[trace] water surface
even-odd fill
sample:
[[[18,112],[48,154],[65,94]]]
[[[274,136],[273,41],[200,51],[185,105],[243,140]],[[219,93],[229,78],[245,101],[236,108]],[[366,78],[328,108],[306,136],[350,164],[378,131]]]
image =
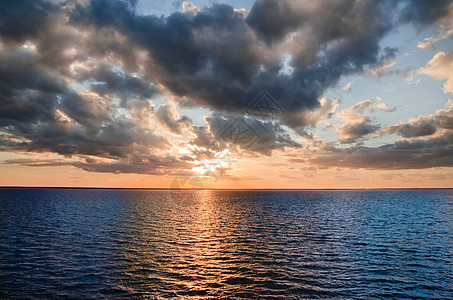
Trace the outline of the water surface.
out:
[[[106,298],[110,299],[133,298],[161,299],[169,297],[203,299],[235,298],[282,299],[355,298],[359,299],[396,298],[453,299],[453,190],[314,191],[194,191],[47,189],[0,189],[0,299],[39,299],[68,298],[73,299]]]

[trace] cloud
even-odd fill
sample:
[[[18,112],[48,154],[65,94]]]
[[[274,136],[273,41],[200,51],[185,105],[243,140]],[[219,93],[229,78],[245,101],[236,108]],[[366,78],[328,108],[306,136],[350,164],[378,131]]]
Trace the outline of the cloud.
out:
[[[367,71],[367,75],[372,76],[382,77],[383,76],[393,74],[397,74],[401,72],[400,70],[394,71],[388,70],[396,65],[396,62],[392,61],[384,61],[380,64],[375,66],[376,67],[371,68]]]
[[[421,116],[416,119],[411,120],[408,124],[400,124],[392,126],[387,127],[382,129],[382,133],[386,134],[390,134],[395,133],[405,138],[415,137],[419,137],[432,135],[436,133],[437,129],[432,118]]]
[[[149,156],[145,159],[134,158],[123,161],[99,161],[94,159],[76,160],[50,159],[27,159],[23,158],[19,159],[9,159],[4,161],[5,164],[13,164],[31,167],[57,167],[66,166],[79,168],[86,171],[91,172],[125,174],[144,174],[153,175],[178,174],[182,170],[190,168],[192,165],[188,163],[178,160],[172,157],[161,157]]]
[[[371,120],[365,117],[364,119],[358,120],[354,122],[349,122],[344,124],[337,129],[337,135],[338,133],[340,143],[346,144],[353,143],[362,138],[366,136],[379,130],[380,126],[376,125],[370,124]]]
[[[200,147],[211,148],[216,146],[216,143],[214,142],[214,138],[213,136],[207,127],[203,126],[193,126],[193,137],[191,141],[189,142],[192,144]]]
[[[178,113],[167,105],[161,104],[163,105],[159,105],[158,109],[156,112],[156,117],[159,122],[162,125],[171,132],[175,134],[180,135],[184,134],[192,125],[192,121],[186,116],[180,117]]]
[[[304,136],[306,132],[305,132],[304,128],[309,127],[313,128],[323,120],[332,118],[334,114],[336,109],[339,105],[339,99],[331,99],[323,97],[319,100],[320,104],[317,108],[310,110],[304,110],[298,113],[289,114],[291,115],[287,119],[287,123],[290,128],[292,124],[302,124],[303,126],[295,130],[299,135]]]
[[[448,0],[439,0],[431,1],[418,0],[414,1],[407,1],[404,7],[401,12],[400,19],[403,22],[409,22],[418,26],[422,26],[431,24],[435,23],[439,23],[449,19],[453,13],[453,4]]]
[[[92,68],[76,68],[75,70],[74,78],[83,83],[87,82],[90,83],[90,90],[102,96],[109,95],[114,95],[118,97],[123,101],[123,106],[127,101],[129,99],[135,97],[139,99],[148,99],[158,95],[158,88],[148,81],[143,79],[141,76],[128,74],[121,71],[115,71],[112,66],[105,64],[94,65]]]
[[[453,101],[449,100],[445,107],[428,116],[421,116],[412,119],[408,122],[380,128],[380,135],[395,133],[403,137],[391,144],[387,144],[379,147],[367,147],[356,145],[345,148],[336,147],[335,144],[320,140],[313,140],[311,144],[307,149],[313,148],[308,155],[307,163],[320,168],[348,168],[371,169],[421,169],[453,166]],[[341,113],[347,117],[351,116],[351,112],[359,112],[375,106],[370,100],[363,101]],[[360,136],[362,130],[354,136]]]
[[[193,134],[192,144],[219,148],[230,147],[260,155],[270,155],[275,151],[302,147],[288,135],[287,126],[303,136],[308,136],[305,129],[333,116],[339,102],[322,96],[344,76],[365,73],[380,67],[396,55],[396,49],[380,47],[381,40],[397,26],[408,22],[420,27],[441,22],[447,18],[452,5],[447,1],[421,2],[367,1],[337,1],[307,2],[287,0],[257,0],[249,13],[219,3],[202,9],[185,2],[185,12],[176,12],[167,17],[141,15],[135,10],[136,1],[104,0],[60,1],[18,0],[3,1],[0,5],[0,151],[54,153],[63,157],[61,161],[47,163],[70,165],[90,171],[161,173],[167,168],[186,168],[187,161],[168,154],[174,145],[172,139],[158,133],[160,127],[176,135]],[[268,91],[285,111],[278,120],[258,120],[244,116],[246,126],[257,129],[257,139],[248,147],[223,139],[222,134],[264,89]],[[204,107],[214,112],[206,118],[207,126],[193,126],[191,121],[163,103],[154,111],[154,101],[158,98],[170,98],[181,105]],[[436,55],[424,69],[425,74],[447,80],[444,91],[451,92],[450,74],[444,66],[451,61],[450,52]],[[356,140],[376,131],[368,119],[354,124],[349,118],[349,124],[339,131],[342,138]],[[446,111],[436,115],[434,122],[439,127],[450,128],[450,112]],[[380,104],[362,104],[363,110],[388,109]],[[8,163],[43,165],[38,162],[10,161]],[[363,114],[362,108],[355,107],[353,114]]]
[[[193,3],[189,1],[183,1],[181,5],[183,14],[184,13],[190,13],[195,14],[201,11],[200,10],[194,3]]]
[[[453,50],[448,52],[439,52],[427,63],[425,67],[419,71],[423,73],[438,79],[446,79],[446,81],[443,88],[445,93],[453,93]]]
[[[3,40],[15,42],[20,42],[26,39],[31,39],[35,38],[48,29],[49,24],[51,20],[58,11],[58,8],[50,2],[39,0],[20,0],[18,1],[3,1],[0,5],[0,34]]]
[[[441,34],[440,36],[436,37],[431,37],[425,38],[424,42],[419,42],[417,46],[419,48],[426,50],[431,50],[435,51],[436,49],[436,44],[451,39],[453,36],[453,27],[452,27]]]
[[[380,129],[380,125],[371,124],[372,120],[365,113],[367,110],[372,112],[378,109],[386,111],[393,111],[384,103],[380,102],[375,102],[371,100],[364,100],[347,109],[344,109],[337,114],[338,117],[343,120],[344,123],[336,129],[339,139],[339,143],[346,144],[354,143],[365,138],[367,136],[378,131]]]
[[[422,169],[440,167],[453,167],[453,153],[451,150],[453,146],[453,132],[445,132],[440,136],[425,140],[408,141],[406,140],[398,141],[394,143],[374,148],[368,147],[351,147],[344,149],[335,149],[334,151],[316,155],[307,161],[319,168],[347,168],[391,170],[402,169]]]
[[[86,57],[84,43],[77,49],[80,53],[72,58],[57,54],[67,51],[64,47],[70,45],[75,46],[76,41],[58,44],[58,38],[55,47],[63,47],[50,52],[51,44],[43,45],[46,30],[52,36],[56,32],[49,24],[61,22],[60,18],[43,20],[30,18],[27,22],[38,22],[34,25],[41,26],[33,38],[24,32],[12,38],[6,33],[2,32],[0,54],[0,150],[14,152],[54,153],[65,157],[63,165],[70,165],[91,171],[108,172],[141,172],[152,173],[154,168],[159,170],[158,157],[162,158],[162,167],[183,166],[176,157],[173,164],[164,164],[168,157],[164,152],[172,147],[168,139],[156,133],[156,129],[143,121],[151,116],[155,118],[149,97],[157,96],[158,90],[152,83],[140,76],[127,74],[120,68]],[[36,0],[35,4],[25,3],[38,11],[48,7],[47,3],[40,3]],[[33,165],[43,166],[38,160]],[[52,14],[56,13],[56,7],[52,7]],[[87,159],[80,162],[77,157]],[[10,3],[8,9],[15,9]],[[30,40],[21,42],[21,38]],[[90,163],[94,159],[98,163]],[[3,31],[9,28],[1,27]],[[75,34],[69,37],[79,37]],[[30,25],[18,24],[26,27]],[[55,64],[66,65],[61,67]]]
[[[352,90],[352,82],[348,82],[343,88],[344,91],[349,92]]]
[[[385,103],[382,103],[380,98],[377,98],[378,102],[373,101],[368,99],[368,100],[363,101],[359,102],[353,106],[348,109],[343,110],[340,114],[344,116],[349,115],[356,113],[363,113],[367,110],[371,111],[372,112],[378,109],[390,112],[395,110],[394,108],[390,109]]]
[[[36,57],[26,53],[3,50],[0,54],[0,104],[0,120],[1,130],[8,139],[0,141],[2,150],[45,152],[49,151],[64,155],[80,154],[107,157],[112,156],[123,157],[136,151],[144,153],[150,148],[166,149],[171,145],[166,138],[156,135],[151,129],[139,126],[138,122],[128,117],[122,117],[119,111],[120,107],[114,104],[113,99],[98,92],[76,92],[61,79],[56,72],[52,73],[42,66]],[[115,94],[115,88],[110,93]]]
[[[279,124],[271,121],[267,122],[253,118],[243,117],[235,119],[222,117],[221,115],[216,114],[205,118],[208,125],[208,129],[214,141],[212,144],[218,144],[232,147],[240,151],[247,151],[259,153],[263,155],[271,155],[274,150],[283,150],[287,147],[294,148],[298,148],[302,146],[293,140]]]
[[[65,94],[69,91],[64,81],[55,74],[50,73],[31,58],[26,55],[19,52],[8,51],[6,49],[0,52],[0,126],[4,129],[29,134],[33,133],[32,125],[40,123],[55,123],[54,113],[59,95]]]
[[[410,119],[408,123],[401,122],[398,124],[392,126],[382,127],[380,134],[382,135],[395,133],[405,138],[414,138],[434,135],[436,133],[441,130],[453,130],[453,109],[452,100],[449,100],[444,109],[440,109],[433,114],[426,116],[419,116],[419,117]]]
[[[453,36],[453,5],[450,1],[450,4],[441,11],[439,11],[443,16],[439,18],[437,16],[438,30],[438,36],[433,36],[426,38],[423,42],[419,42],[417,46],[422,49],[427,50],[437,51],[437,44],[442,42],[447,41]]]
[[[449,99],[445,106],[447,108],[440,109],[434,114],[434,118],[435,122],[438,127],[446,129],[453,130],[453,99]]]
[[[378,42],[393,28],[392,19],[387,13],[393,2],[369,2],[353,1],[349,3],[341,1],[329,1],[305,5],[295,1],[256,1],[247,17],[230,6],[218,4],[208,8],[182,13],[175,13],[166,18],[137,15],[127,2],[94,0],[84,5],[77,5],[70,15],[76,27],[94,26],[100,30],[111,29],[126,37],[131,45],[147,52],[152,59],[148,61],[147,76],[161,83],[187,105],[201,105],[221,112],[242,113],[258,94],[265,89],[275,98],[288,113],[282,116],[282,122],[293,128],[303,127],[308,122],[302,118],[321,105],[318,100],[326,89],[334,85],[344,75],[363,72],[364,68],[371,68],[394,56],[396,50],[388,48],[381,49]],[[294,71],[290,74],[282,72],[284,55],[290,55],[289,67]],[[300,43],[305,39],[312,44],[306,47]],[[326,15],[318,19],[316,15]]]

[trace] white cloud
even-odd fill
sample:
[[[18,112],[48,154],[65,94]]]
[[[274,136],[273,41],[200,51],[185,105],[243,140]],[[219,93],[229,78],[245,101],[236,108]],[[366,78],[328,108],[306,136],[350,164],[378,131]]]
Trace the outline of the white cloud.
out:
[[[366,74],[369,76],[378,76],[378,77],[386,75],[386,70],[395,66],[397,62],[393,61],[384,61],[384,62],[369,70],[368,70]]]
[[[446,79],[443,89],[445,93],[453,93],[453,50],[448,52],[439,52],[427,63],[425,67],[420,69],[420,72],[431,76],[438,79]]]
[[[195,15],[196,14],[199,12],[200,12],[200,8],[199,8],[193,3],[189,1],[184,1],[182,4],[182,12],[185,13],[191,13]]]
[[[435,44],[442,42],[449,39],[453,37],[453,28],[450,28],[450,29],[444,32],[437,37],[431,37],[425,38],[424,42],[419,42],[417,46],[419,48],[425,50],[436,50]]]
[[[352,82],[348,82],[343,88],[344,91],[349,92],[352,90]]]

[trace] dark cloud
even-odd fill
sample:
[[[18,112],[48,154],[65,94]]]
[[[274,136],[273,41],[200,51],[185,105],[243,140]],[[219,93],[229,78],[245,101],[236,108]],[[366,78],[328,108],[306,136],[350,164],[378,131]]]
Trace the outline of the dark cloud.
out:
[[[124,105],[116,105],[114,99],[137,98],[143,103],[147,103],[149,97],[156,95],[157,90],[153,84],[137,76],[117,72],[101,63],[95,65],[89,74],[77,73],[71,78],[66,77],[67,72],[59,68],[52,68],[39,45],[27,42],[23,45],[12,43],[3,34],[1,38],[2,46],[0,50],[0,150],[19,152],[52,152],[66,157],[87,156],[86,162],[65,162],[64,165],[71,165],[87,170],[97,170],[101,172],[153,172],[153,168],[164,168],[166,157],[162,156],[162,167],[159,167],[157,156],[150,155],[150,151],[164,151],[172,146],[167,138],[158,135],[153,128],[141,124],[142,119],[132,117],[138,108],[147,109],[146,105],[129,102]],[[91,83],[91,87],[85,92],[77,92],[68,83],[73,80],[81,84],[85,82]],[[96,164],[90,163],[91,157],[101,159]],[[167,166],[178,165],[179,160],[174,158],[175,163]],[[123,112],[131,113],[130,117]],[[37,167],[43,165],[36,162]]]
[[[170,144],[166,139],[158,136],[149,129],[138,126],[133,120],[121,118],[113,102],[101,94],[77,93],[67,86],[64,80],[46,70],[30,53],[22,52],[12,53],[5,50],[0,53],[0,123],[1,129],[6,136],[17,141],[5,140],[0,141],[3,150],[17,150],[41,152],[48,151],[64,155],[84,154],[89,155],[123,157],[141,148],[167,148]],[[117,91],[112,89],[112,94]]]
[[[306,126],[315,127],[322,119],[331,117],[337,103],[321,97],[325,90],[333,86],[344,76],[376,68],[396,55],[396,49],[380,47],[380,41],[397,25],[409,22],[418,26],[436,23],[447,17],[451,10],[450,1],[415,2],[334,0],[315,2],[264,0],[256,2],[248,15],[227,5],[215,4],[198,12],[174,13],[167,17],[139,15],[134,8],[138,1],[105,0],[75,1],[5,0],[0,3],[0,134],[0,151],[50,152],[69,157],[82,157],[86,160],[57,162],[91,171],[160,173],[166,168],[186,168],[179,159],[167,156],[166,152],[172,145],[168,139],[158,134],[155,122],[160,122],[169,132],[179,135],[191,131],[195,133],[192,144],[219,149],[230,146],[269,156],[275,150],[301,147],[288,134],[282,123],[304,135]],[[257,139],[246,147],[224,139],[223,133],[263,90],[268,91],[285,111],[280,120],[257,120],[247,117],[243,119],[246,125],[256,130]],[[155,114],[152,99],[163,94],[185,105],[204,106],[216,112],[206,119],[209,127],[193,127],[187,117],[180,117],[166,105],[160,105]],[[375,131],[375,125],[366,120],[359,126],[347,125],[342,134],[355,140]],[[436,114],[433,125],[446,130],[452,128],[450,111]],[[394,131],[404,137],[430,131],[417,123]],[[290,65],[285,67],[282,61],[287,54]],[[439,149],[420,143],[422,149]],[[352,155],[366,151],[355,147]],[[395,148],[408,146],[401,141]],[[293,71],[283,72],[288,66]]]
[[[346,123],[338,128],[337,131],[339,138],[340,143],[348,144],[349,143],[353,143],[362,138],[366,136],[379,130],[380,126],[371,124],[370,123],[371,120],[369,118],[365,118],[363,121],[356,123]]]
[[[449,101],[444,109],[440,109],[430,116],[421,116],[408,122],[381,128],[380,135],[396,133],[404,138],[391,144],[374,148],[355,145],[347,148],[337,148],[332,143],[322,142],[314,143],[317,153],[313,151],[312,158],[306,161],[321,168],[329,168],[333,167],[346,168],[379,169],[422,169],[440,167],[453,167],[453,108],[452,101]],[[342,111],[344,115],[352,111],[361,111],[374,106],[369,102],[364,101],[348,109]],[[363,130],[363,124],[358,130],[363,134],[368,130]],[[372,128],[372,132],[376,132],[378,128]]]
[[[288,33],[296,29],[303,24],[307,20],[302,12],[295,12],[291,6],[291,1],[282,0],[284,1],[255,1],[253,6],[246,20],[247,24],[257,32],[260,37],[270,43],[272,43],[280,40]],[[306,13],[308,16],[308,11]]]
[[[45,70],[31,58],[25,54],[20,52],[16,53],[5,48],[0,54],[0,124],[3,128],[7,127],[16,131],[28,134],[34,131],[32,127],[40,122],[47,123],[54,123],[54,113],[59,95],[66,93],[68,90],[64,81],[57,76]]]
[[[401,21],[411,22],[415,24],[416,26],[427,25],[437,22],[447,17],[450,17],[453,11],[453,4],[451,0],[433,0],[429,1],[423,0],[412,0],[407,2],[402,11],[401,16]]]
[[[208,128],[204,126],[193,126],[193,138],[190,142],[195,145],[201,147],[210,148],[215,147],[215,144],[213,143],[214,139]]]
[[[284,150],[285,147],[299,148],[301,145],[293,140],[291,138],[281,126],[274,122],[268,122],[251,118],[237,118],[239,119],[225,118],[217,114],[204,119],[208,124],[208,128],[214,141],[212,144],[227,144],[243,151],[245,150],[259,153],[265,155],[271,155],[274,150]]]
[[[441,109],[437,111],[433,114],[428,116],[419,116],[418,118],[412,119],[407,123],[402,123],[395,125],[381,128],[381,135],[390,134],[397,134],[405,138],[414,138],[434,135],[436,133],[444,129],[449,130],[453,130],[453,107],[450,102],[446,105],[449,106],[445,109]]]
[[[169,142],[166,138],[157,135],[151,131],[136,126],[132,123],[118,121],[113,124],[104,126],[94,134],[89,134],[82,128],[76,124],[66,123],[58,124],[59,127],[49,124],[36,126],[34,131],[26,134],[17,134],[11,133],[11,138],[17,141],[13,142],[5,139],[0,142],[0,150],[5,151],[9,150],[16,151],[43,152],[52,152],[66,156],[79,155],[91,155],[106,158],[124,158],[134,154],[138,154],[145,155],[150,153],[150,149],[165,149],[171,146]]]
[[[171,157],[159,157],[149,156],[145,158],[133,158],[128,160],[115,162],[103,162],[92,159],[87,159],[84,161],[65,160],[59,159],[50,160],[18,159],[10,159],[5,161],[6,164],[16,164],[29,167],[45,167],[70,166],[79,168],[89,172],[124,174],[130,173],[156,175],[171,174],[178,174],[177,170],[190,168],[193,165]]]
[[[121,98],[124,101],[132,97],[136,97],[142,99],[149,99],[157,95],[158,89],[153,84],[137,75],[132,75],[119,71],[115,71],[112,66],[109,66],[105,64],[101,64],[92,69],[85,69],[81,68],[76,71],[75,79],[81,82],[91,82],[91,90],[102,96],[109,95],[114,95]]]
[[[434,118],[435,118],[435,123],[441,128],[452,130],[453,130],[453,102],[450,109],[442,109],[437,111]]]
[[[116,1],[94,0],[85,5],[79,5],[71,13],[72,23],[79,27],[93,26],[99,30],[112,29],[125,36],[131,45],[146,50],[152,59],[148,63],[146,76],[161,83],[174,94],[183,98],[183,103],[200,105],[212,108],[218,111],[243,113],[256,96],[264,89],[276,98],[287,112],[282,118],[283,122],[293,128],[303,127],[307,123],[300,112],[315,109],[320,105],[318,99],[326,89],[337,83],[341,76],[359,72],[382,63],[395,55],[396,50],[389,48],[382,49],[379,45],[380,41],[394,26],[393,15],[389,12],[398,10],[393,1],[326,1],[306,4],[296,1],[257,1],[247,17],[227,5],[214,5],[197,13],[175,13],[166,18],[138,15],[128,2]],[[293,69],[292,75],[281,73],[283,53],[293,55],[290,64]],[[293,34],[292,40],[285,40],[286,33]],[[311,45],[301,46],[300,41],[306,41]]]
[[[247,152],[251,154],[271,155],[275,150],[279,150],[283,151],[287,148],[300,148],[302,145],[294,141],[288,134],[278,123],[265,121],[252,118],[230,118],[222,116],[218,114],[215,114],[204,118],[209,125],[206,127],[193,126],[193,130],[194,136],[189,143],[206,150],[201,150],[202,154],[207,151],[215,151],[215,153],[227,149],[240,153]]]
[[[57,7],[50,1],[38,0],[5,0],[0,2],[0,34],[3,39],[18,43],[23,42],[28,39],[35,39],[45,30],[50,20],[57,11]]]
[[[389,170],[398,169],[422,169],[440,167],[453,167],[453,132],[446,132],[441,136],[432,138],[413,141],[409,141],[405,140],[375,148],[365,147],[352,147],[344,149],[337,149],[318,155],[306,161],[320,168],[336,168],[383,169]]]
[[[433,135],[437,131],[437,127],[435,125],[433,120],[429,118],[422,118],[409,124],[401,124],[388,127],[383,131],[387,134],[395,133],[405,138],[415,137],[419,137]]]
[[[181,135],[187,132],[192,125],[192,121],[186,116],[179,117],[179,114],[167,105],[160,105],[156,113],[156,117],[162,126],[167,129],[174,134]]]

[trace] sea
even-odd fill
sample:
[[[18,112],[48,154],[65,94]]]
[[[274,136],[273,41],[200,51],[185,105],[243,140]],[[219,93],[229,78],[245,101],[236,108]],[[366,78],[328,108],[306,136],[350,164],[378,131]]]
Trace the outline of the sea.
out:
[[[453,299],[453,190],[236,190],[169,190],[30,188],[0,188],[0,299],[299,299]]]

